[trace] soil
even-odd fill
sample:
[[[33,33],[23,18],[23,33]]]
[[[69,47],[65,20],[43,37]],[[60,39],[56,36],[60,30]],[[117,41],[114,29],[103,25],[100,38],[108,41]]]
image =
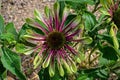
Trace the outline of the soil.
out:
[[[52,0],[2,0],[1,9],[1,14],[2,14],[4,18],[6,23],[11,22],[13,22],[14,23],[16,28],[18,29],[16,30],[19,30],[25,22],[25,19],[29,17],[33,17],[33,13],[34,9],[38,9],[43,15],[44,11],[44,7],[47,6],[51,7],[51,5],[52,5],[54,1]]]
[[[51,5],[53,5],[54,1],[55,0],[0,0],[1,6],[1,7],[0,11],[5,20],[5,23],[13,22],[15,26],[15,28],[19,31],[22,26],[25,22],[26,17],[27,18],[34,17],[33,13],[34,9],[38,9],[44,16],[44,8],[45,6],[49,6],[51,9]],[[39,80],[37,73],[40,70],[34,70],[33,67],[33,60],[34,58],[30,56],[24,56],[26,55],[22,56],[22,65],[24,73],[27,75],[27,80]],[[8,75],[7,80],[19,80],[16,77],[9,72],[8,71]]]
[[[0,0],[0,4],[1,2],[2,1],[0,12],[3,16],[5,20],[5,23],[13,22],[14,23],[17,30],[19,31],[22,26],[25,22],[25,19],[28,18],[33,17],[33,13],[34,9],[38,9],[44,16],[44,7],[46,6],[50,6],[48,7],[52,8],[51,6],[53,5],[54,1],[54,0]],[[39,80],[37,73],[39,70],[40,69],[35,70],[33,69],[33,65],[32,65],[34,58],[30,56],[27,56],[23,55],[22,58],[22,65],[24,73],[27,75],[27,80]],[[7,80],[18,80],[15,76],[10,73],[8,73],[8,75]],[[99,13],[94,14],[97,16],[99,16]],[[91,9],[93,8],[89,7],[90,10],[93,10]],[[108,79],[110,80],[114,79],[113,78],[111,75],[112,79]],[[114,80],[116,80],[115,77]]]

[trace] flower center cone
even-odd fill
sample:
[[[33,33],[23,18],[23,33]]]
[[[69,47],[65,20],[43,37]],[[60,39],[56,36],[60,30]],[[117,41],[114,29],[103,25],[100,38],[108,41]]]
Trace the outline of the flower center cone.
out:
[[[53,32],[51,32],[48,34],[47,41],[48,46],[53,49],[58,49],[64,46],[65,41],[65,37],[63,33],[55,31]]]

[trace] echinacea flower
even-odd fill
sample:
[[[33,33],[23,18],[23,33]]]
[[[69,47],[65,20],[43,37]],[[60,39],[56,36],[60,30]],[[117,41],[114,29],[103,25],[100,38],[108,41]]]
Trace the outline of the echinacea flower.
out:
[[[109,16],[109,18],[107,18],[107,22],[109,23],[110,28],[109,35],[111,36],[113,43],[115,49],[119,49],[119,43],[117,38],[117,34],[119,33],[117,33],[120,27],[120,17],[119,19],[120,15],[120,11],[119,4],[120,0],[100,0],[103,7],[103,8],[102,12],[106,14],[103,14]]]
[[[117,1],[114,5],[114,6],[110,8],[111,13],[112,11],[111,18],[112,16],[112,21],[115,23],[118,28],[120,28],[120,17],[119,19],[120,15],[120,11],[119,4],[119,0],[117,0]],[[112,10],[112,8],[113,8],[113,9]]]
[[[120,28],[120,20],[119,16],[120,18],[120,13],[119,2],[115,4],[115,6],[116,10],[113,12],[113,16],[112,19],[118,28]]]
[[[40,33],[34,32],[30,33],[30,35],[26,35],[24,36],[28,39],[26,40],[30,40],[34,42],[37,42],[36,47],[31,51],[37,52],[38,54],[35,58],[34,62],[35,68],[39,66],[41,64],[43,68],[47,68],[49,65],[49,72],[50,76],[54,76],[55,72],[55,65],[57,62],[57,65],[59,72],[61,76],[64,76],[64,68],[66,69],[68,73],[70,73],[71,74],[76,72],[77,70],[76,64],[75,63],[75,59],[74,57],[78,54],[76,50],[72,47],[72,43],[76,42],[80,42],[82,40],[80,39],[75,39],[74,37],[79,34],[81,30],[80,30],[79,26],[81,19],[81,17],[79,16],[77,16],[68,22],[67,23],[67,18],[70,14],[70,12],[68,8],[66,7],[64,8],[63,13],[61,19],[60,18],[60,7],[59,3],[56,2],[54,5],[53,13],[48,7],[45,7],[45,12],[47,17],[45,20],[36,9],[35,11],[35,19],[26,19],[26,22],[30,25],[38,29],[44,33],[42,34],[38,34]],[[63,65],[64,67],[63,69]]]
[[[113,21],[115,25],[119,28],[120,28],[120,17],[119,19],[120,15],[120,11],[119,4],[120,0],[107,0],[107,3],[109,4],[104,4],[104,6],[108,12],[108,14],[110,17],[111,21]],[[103,0],[101,0],[101,1],[102,1]]]

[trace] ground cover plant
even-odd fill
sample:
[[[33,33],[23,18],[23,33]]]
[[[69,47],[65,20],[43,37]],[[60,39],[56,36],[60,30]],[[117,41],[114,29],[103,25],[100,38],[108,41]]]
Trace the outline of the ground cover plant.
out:
[[[56,0],[54,4],[53,3],[53,8],[45,7],[44,10],[45,17],[36,8],[34,11],[34,18],[26,18],[25,23],[18,32],[12,22],[5,24],[4,19],[0,14],[0,80],[7,80],[7,77],[10,73],[15,76],[15,80],[28,80],[28,77],[22,69],[25,67],[21,65],[21,57],[26,55],[30,55],[34,58],[33,65],[34,70],[38,70],[39,80],[97,80],[120,80],[120,50],[119,46],[120,40],[120,32],[119,28],[120,26],[119,21],[120,23],[120,17],[119,0],[63,0]],[[88,9],[88,5],[89,6],[93,7],[92,10]]]

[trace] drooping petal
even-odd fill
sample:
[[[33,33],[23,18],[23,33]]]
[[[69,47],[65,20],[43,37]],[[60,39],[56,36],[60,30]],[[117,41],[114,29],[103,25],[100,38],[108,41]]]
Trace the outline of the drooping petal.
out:
[[[75,62],[69,57],[68,57],[70,61],[71,65],[70,67],[72,71],[72,72],[76,73],[77,72],[77,68]]]
[[[92,43],[93,39],[90,37],[84,37],[80,39],[71,39],[70,41],[76,42],[80,42],[84,44],[88,44]]]
[[[69,8],[65,7],[63,11],[62,17],[62,21],[61,24],[59,28],[60,28],[59,31],[62,31],[62,29],[67,18],[69,14]]]
[[[24,53],[25,55],[29,55],[34,52],[34,49],[31,49],[29,50]]]
[[[60,51],[62,52],[59,53],[60,56],[58,57],[58,62],[60,66],[59,66],[60,68],[59,68],[61,71],[59,71],[61,73],[62,76],[64,73],[62,66],[59,61],[63,62],[63,64],[67,71],[67,73],[72,74],[72,72],[70,67],[66,61],[66,58],[69,58],[66,56],[66,52],[62,49]],[[61,59],[59,59],[59,57],[61,57]],[[63,56],[64,55],[64,56]],[[69,55],[68,55],[69,56]],[[66,57],[66,58],[65,57]],[[61,69],[60,68],[61,68]]]
[[[34,60],[33,62],[34,68],[35,69],[42,63],[43,59],[42,58],[44,57],[37,55]]]
[[[55,25],[55,29],[58,30],[59,28],[60,23],[59,20],[59,12],[60,6],[58,2],[57,1],[54,5],[54,15]]]
[[[53,22],[53,18],[52,14],[51,9],[50,9],[46,6],[44,10],[46,15],[48,18],[47,22],[46,22],[48,26],[49,31],[53,31],[53,26],[52,28],[53,25],[52,20]]]
[[[49,67],[49,71],[50,77],[53,77],[55,74],[55,64],[56,63],[52,62]]]
[[[35,18],[34,21],[37,23],[47,31],[48,31],[48,24],[47,26],[48,21],[47,23],[45,19],[46,24],[45,24],[40,20]]]
[[[27,39],[38,41],[45,41],[47,39],[43,37],[39,37],[28,35],[24,35],[24,38]]]
[[[72,33],[67,35],[66,38],[68,41],[71,39],[81,31],[79,28],[77,31],[76,29],[76,31]]]
[[[42,38],[47,38],[43,35],[39,34],[35,32],[31,34],[30,35],[32,36]]]
[[[42,54],[45,49],[46,51],[46,48],[42,48],[39,52],[38,55],[41,55]]]
[[[76,54],[78,53],[73,49],[73,48],[66,44],[65,46],[71,53]]]
[[[60,76],[62,76],[63,78],[64,74],[64,70],[61,63],[60,58],[60,56],[61,52],[60,54],[61,50],[59,50],[57,56],[57,65],[59,72]]]
[[[61,52],[61,56],[64,56],[62,58],[64,59],[69,57],[67,56],[71,55],[69,54],[62,48],[60,54]]]
[[[43,27],[32,19],[28,18],[27,17],[26,21],[29,25],[33,26],[41,30],[43,33],[48,34],[48,31]]]
[[[42,67],[44,68],[48,67],[48,66],[50,62],[53,51],[51,51],[48,56],[43,63]]]
[[[62,76],[63,78],[64,74],[64,71],[62,66],[61,63],[57,63],[58,67],[58,69],[61,77]]]
[[[36,8],[34,11],[34,15],[36,19],[41,20],[39,21],[44,22],[42,23],[46,25],[45,19],[41,16],[43,16]]]
[[[71,69],[75,74],[77,72],[77,68],[75,62],[71,61]]]
[[[43,22],[43,18],[41,13],[36,9],[35,8],[34,13],[35,18],[41,19]]]
[[[34,53],[37,53],[39,48],[40,50],[42,46],[42,45],[43,44],[38,44],[34,49]]]
[[[63,32],[67,33],[65,32],[70,31],[78,26],[81,20],[81,18],[82,17],[78,16],[72,20],[70,20],[72,21],[68,23],[63,30]],[[72,29],[71,30],[71,28],[72,28]],[[70,30],[69,31],[69,29],[70,29]]]
[[[67,63],[64,59],[61,59],[65,68],[67,69],[67,73],[72,74],[72,72],[69,65]]]

